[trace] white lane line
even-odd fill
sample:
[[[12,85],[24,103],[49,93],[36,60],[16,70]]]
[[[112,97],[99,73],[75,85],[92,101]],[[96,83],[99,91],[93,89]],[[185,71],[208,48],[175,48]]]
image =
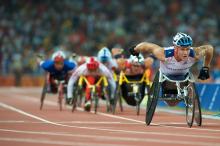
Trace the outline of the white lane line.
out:
[[[0,101],[0,106],[5,107],[3,108],[9,109],[15,112],[25,115],[34,119],[36,119],[40,121],[45,122],[47,124],[55,125],[57,126],[73,128],[84,129],[89,130],[87,129],[94,130],[102,131],[115,132],[127,133],[134,134],[140,134],[157,135],[170,136],[183,137],[198,138],[202,138],[215,139],[217,138],[213,136],[203,135],[196,135],[177,133],[171,133],[153,132],[139,131],[135,131],[115,129],[100,128],[92,127],[78,126],[66,125],[53,122],[47,120],[34,115],[28,113],[16,108],[9,105],[5,104],[1,102]]]
[[[55,123],[66,124],[105,124],[103,125],[107,124],[105,125],[112,124],[110,125],[114,124],[127,125],[134,125],[139,123],[124,122],[104,122],[90,121],[86,122],[88,121],[54,121]],[[10,123],[14,124],[19,123],[25,124],[23,123],[31,124],[29,123],[34,124],[41,124],[46,122],[27,121],[13,120],[1,120],[0,123],[8,123],[6,124]]]
[[[88,140],[89,139],[94,139],[98,141],[103,140],[108,140],[112,142],[115,141],[135,142],[148,142],[164,144],[175,144],[179,145],[181,144],[190,145],[197,146],[195,145],[201,146],[205,146],[209,145],[214,146],[219,146],[220,143],[216,142],[215,143],[211,142],[199,142],[191,141],[173,140],[169,140],[161,139],[159,140],[155,138],[146,138],[148,137],[140,138],[125,137],[113,136],[107,136],[89,135],[74,134],[66,133],[62,133],[48,132],[30,131],[11,130],[8,129],[0,129],[0,131],[16,133],[29,134],[41,135],[54,136],[74,137],[85,138]],[[41,141],[41,139],[38,139],[38,141]],[[1,140],[5,138],[0,139]],[[35,139],[37,139],[36,137]],[[13,139],[12,140],[13,142]]]
[[[201,131],[216,132],[220,132],[220,130],[218,129],[211,129],[199,127],[195,128],[194,127],[188,128],[187,126],[185,127],[180,127],[172,125],[164,125],[156,123],[153,123],[152,121],[151,125],[153,125],[163,127],[167,127],[177,129],[183,129]],[[116,115],[109,114],[100,112],[97,112],[98,115],[102,115],[104,116],[113,118],[118,119],[123,119],[123,120],[135,122],[140,123],[145,125],[145,122],[143,121],[141,121],[133,119],[120,116]],[[37,99],[30,96],[25,96],[17,95],[12,97],[17,98],[34,102],[39,102],[39,100],[37,100]],[[57,106],[57,103],[52,101],[46,100],[45,99],[44,103],[52,106]],[[80,111],[84,112],[83,108],[81,108],[77,107],[77,110]],[[69,109],[70,109],[73,107],[67,106],[65,106]]]
[[[100,143],[102,144],[90,142],[79,142],[73,141],[75,142],[67,141],[63,141],[53,140],[38,138],[33,139],[29,138],[17,138],[5,137],[1,137],[0,140],[1,141],[16,142],[38,144],[45,144],[58,145],[65,146],[63,145],[70,146],[115,146],[115,144],[108,144]],[[118,144],[120,145],[118,146],[128,146],[126,145]]]

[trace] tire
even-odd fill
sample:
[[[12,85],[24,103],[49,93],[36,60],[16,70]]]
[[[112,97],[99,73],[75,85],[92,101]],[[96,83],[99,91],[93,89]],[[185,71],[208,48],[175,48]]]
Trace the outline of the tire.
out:
[[[97,93],[92,93],[92,90],[91,92],[91,100],[94,100],[94,109],[96,115],[97,113],[98,107],[99,97],[95,94]],[[92,106],[92,105],[91,104],[91,106]]]
[[[114,115],[117,107],[117,103],[119,102],[120,111],[122,112],[123,110],[122,102],[121,95],[121,90],[119,85],[117,85],[117,89],[114,101],[114,104],[112,110],[112,112]]]
[[[202,124],[202,115],[200,101],[196,88],[194,83],[193,85],[195,93],[195,113],[194,118],[196,119],[194,119],[197,125],[197,126],[201,126]]]
[[[151,122],[156,108],[159,94],[160,90],[160,86],[161,86],[159,82],[159,70],[156,75],[153,83],[149,92],[148,97],[146,111],[146,117],[145,119],[146,125],[150,125]]]
[[[46,81],[45,81],[42,91],[41,95],[40,104],[40,110],[42,110],[45,98],[46,97],[47,87]]]
[[[63,85],[61,82],[59,86],[58,100],[59,106],[59,110],[62,111],[62,107],[63,93]]]
[[[186,120],[188,127],[189,127],[191,128],[193,124],[194,120],[195,110],[195,97],[196,97],[194,88],[193,84],[189,83],[191,84],[188,88],[188,94],[189,94],[186,98],[185,96],[186,106]]]

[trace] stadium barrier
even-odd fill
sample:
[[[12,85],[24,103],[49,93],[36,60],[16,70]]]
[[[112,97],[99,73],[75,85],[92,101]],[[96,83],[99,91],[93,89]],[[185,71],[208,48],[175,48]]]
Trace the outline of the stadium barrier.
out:
[[[29,87],[34,86],[42,86],[44,81],[44,77],[40,76],[33,76],[35,77],[26,75],[24,76],[22,76],[19,82],[19,86],[26,87],[31,86]],[[16,86],[16,81],[14,76],[0,76],[0,86]]]

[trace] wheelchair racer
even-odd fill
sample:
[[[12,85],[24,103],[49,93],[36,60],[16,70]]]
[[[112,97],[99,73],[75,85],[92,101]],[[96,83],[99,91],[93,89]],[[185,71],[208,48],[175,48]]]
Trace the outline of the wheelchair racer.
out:
[[[83,64],[76,69],[72,75],[68,83],[68,89],[67,87],[68,95],[67,93],[68,100],[70,103],[73,97],[72,92],[75,84],[81,75],[86,76],[90,84],[94,84],[97,77],[104,76],[106,77],[110,86],[111,93],[110,97],[110,101],[113,102],[115,93],[116,84],[114,80],[113,76],[111,72],[106,66],[99,62],[94,59],[96,58],[91,57],[89,61],[89,62]],[[87,86],[86,89],[86,94],[84,108],[86,111],[90,111],[91,103],[90,98],[90,90]]]
[[[67,60],[66,59],[66,55],[61,51],[56,51],[52,56],[52,58],[47,60],[44,60],[40,57],[37,58],[37,61],[42,68],[46,71],[48,72],[48,74],[46,78],[47,86],[47,92],[53,93],[57,93],[57,83],[58,79],[60,81],[64,80],[66,84],[67,84],[69,76],[71,75],[73,71],[76,67],[76,64]]]
[[[173,38],[173,46],[169,47],[164,47],[164,48],[152,43],[147,42],[143,42],[134,47],[130,48],[130,53],[137,56],[140,52],[145,52],[152,53],[159,61],[160,59],[160,71],[166,75],[175,75],[173,76],[182,75],[186,75],[189,71],[193,64],[201,58],[204,57],[204,61],[203,66],[200,71],[198,78],[202,80],[205,80],[209,78],[209,69],[210,65],[213,55],[213,46],[209,45],[205,45],[196,47],[192,47],[193,42],[191,37],[188,35],[184,33],[178,32]]]
[[[147,68],[148,69],[150,65],[151,67],[152,61],[151,63],[152,59],[150,58],[146,58],[145,60],[142,54],[137,55],[139,56],[130,55],[129,59],[125,60],[124,64],[124,68],[122,70],[124,74],[129,81],[140,81],[142,78]],[[126,102],[130,105],[135,106],[137,102],[135,101],[140,99],[134,99],[134,95],[128,93],[132,93],[132,89],[131,86],[132,82],[129,86],[129,83],[123,82],[121,86],[122,95]],[[143,82],[142,84],[141,82],[140,89],[141,97],[143,100],[143,98],[145,94],[145,82]]]
[[[112,54],[111,53],[107,47],[104,47],[100,50],[99,51],[97,57],[98,61],[105,65],[110,71],[115,71],[117,68],[118,67],[115,59],[112,58]]]
[[[198,78],[198,79],[205,80],[209,78],[210,77],[209,73],[209,69],[210,65],[213,55],[213,46],[209,45],[204,45],[196,47],[192,47],[193,42],[191,37],[187,34],[179,32],[173,37],[173,46],[169,47],[162,47],[152,43],[147,42],[143,42],[134,47],[130,48],[130,53],[137,56],[139,52],[143,52],[152,53],[159,61],[160,59],[160,66],[159,70],[164,74],[170,78],[175,80],[178,79],[183,80],[189,72],[189,71],[193,64],[201,58],[204,57],[203,66],[200,71]]]

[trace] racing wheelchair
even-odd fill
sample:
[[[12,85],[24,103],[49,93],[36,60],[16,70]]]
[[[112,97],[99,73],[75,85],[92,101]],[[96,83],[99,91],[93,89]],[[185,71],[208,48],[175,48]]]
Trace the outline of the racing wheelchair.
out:
[[[128,104],[136,107],[136,114],[139,115],[140,113],[140,105],[143,99],[146,94],[146,90],[148,90],[151,83],[149,79],[150,74],[150,70],[148,69],[143,73],[145,74],[135,75],[135,77],[134,76],[126,75],[122,70],[119,76],[118,87],[116,91],[116,97],[114,103],[113,109],[113,113],[114,115],[117,106],[117,102],[119,102],[119,104],[121,111],[123,111],[123,107],[122,100],[124,99],[126,102]],[[128,90],[125,90],[126,89]]]
[[[147,126],[151,123],[157,104],[158,100],[161,100],[167,102],[169,106],[174,106],[178,103],[182,101],[183,101],[185,106],[186,120],[188,127],[192,127],[194,120],[198,126],[202,126],[202,116],[199,98],[195,87],[195,80],[193,74],[189,72],[185,75],[177,76],[167,76],[159,71],[158,71],[155,76],[154,80],[150,89],[148,98],[147,103],[146,112],[146,116],[145,121]]]
[[[50,74],[48,72],[47,75],[46,75],[42,91],[40,101],[40,110],[42,110],[44,103],[45,98],[47,93],[56,93],[58,92],[58,98],[59,110],[62,111],[63,100],[64,96],[66,100],[67,93],[66,95],[66,87],[67,89],[66,81],[64,80],[54,80],[56,83],[57,84],[52,86],[54,87],[49,87],[49,84],[47,80],[49,78]],[[54,88],[50,90],[56,90],[54,91],[48,91],[48,88]],[[58,91],[56,91],[57,89]]]
[[[97,89],[98,87],[102,87],[101,91],[104,95],[104,97],[106,101],[107,112],[111,110],[110,99],[110,97],[108,91],[108,82],[106,77],[104,76],[100,76],[96,82],[97,83],[91,84],[90,84],[86,77],[87,76],[80,76],[80,78],[78,80],[78,84],[75,86],[77,86],[73,92],[72,108],[72,112],[74,112],[77,106],[81,106],[84,95],[83,93],[84,91],[83,86],[86,85],[89,89],[90,87],[90,93],[91,97],[90,99],[92,104],[90,105],[94,106],[94,110],[94,111],[96,115],[97,111],[99,104],[99,97]],[[94,105],[93,104],[94,101]]]

